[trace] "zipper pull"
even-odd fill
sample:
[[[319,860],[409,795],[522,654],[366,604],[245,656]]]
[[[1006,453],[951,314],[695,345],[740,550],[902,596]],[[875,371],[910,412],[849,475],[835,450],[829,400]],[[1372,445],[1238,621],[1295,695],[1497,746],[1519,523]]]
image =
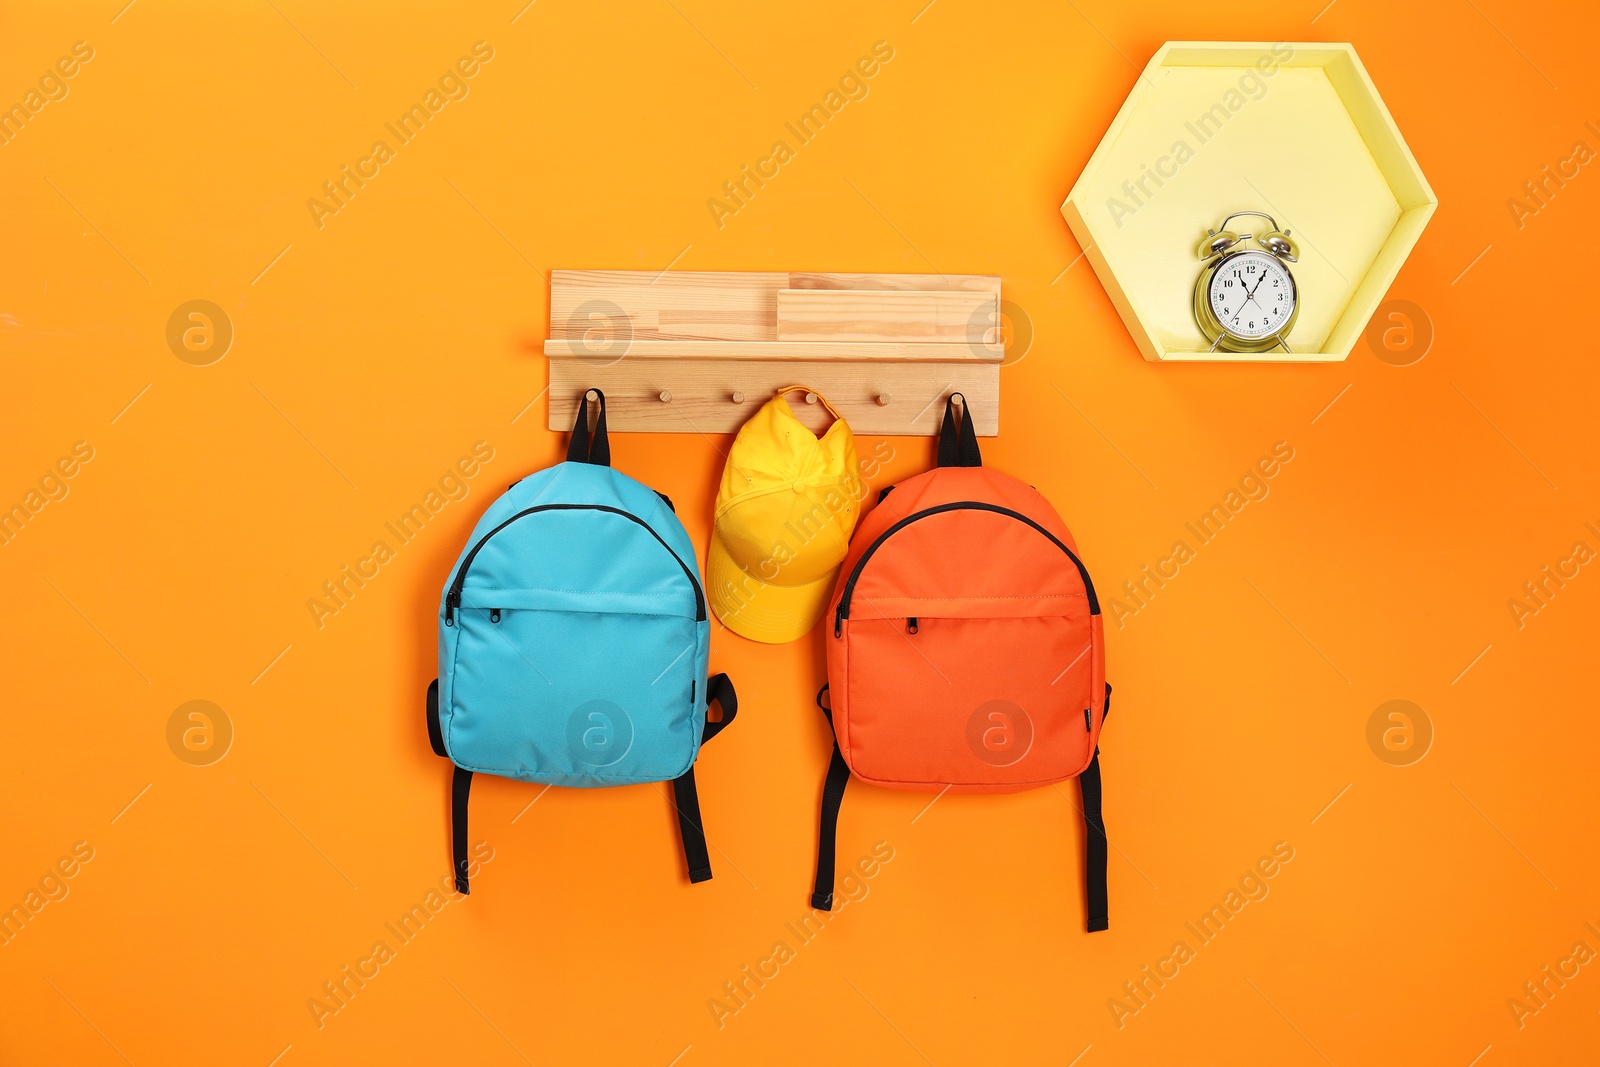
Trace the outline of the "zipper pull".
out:
[[[455,611],[459,606],[460,602],[460,594],[454,591],[450,591],[447,595],[445,603],[445,621],[447,626],[455,626],[454,619]]]
[[[842,605],[836,612],[835,629],[834,636],[837,638],[842,637],[842,625],[844,617]]]
[[[1092,732],[1092,718],[1091,709],[1086,707],[1084,711],[1085,726],[1086,732]]]
[[[498,624],[500,620],[501,613],[499,608],[493,608],[490,612],[490,619],[491,623]]]
[[[918,619],[915,617],[907,617],[907,634],[916,635],[919,631]]]

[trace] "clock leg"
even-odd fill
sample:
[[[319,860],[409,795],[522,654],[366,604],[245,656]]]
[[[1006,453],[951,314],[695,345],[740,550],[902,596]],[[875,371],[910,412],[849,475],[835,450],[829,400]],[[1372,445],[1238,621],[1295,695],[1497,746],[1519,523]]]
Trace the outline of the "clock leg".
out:
[[[1281,334],[1276,336],[1277,344],[1281,345],[1285,352],[1292,354],[1292,350]]]
[[[1213,343],[1207,353],[1213,353],[1217,351],[1225,335],[1220,333]]]

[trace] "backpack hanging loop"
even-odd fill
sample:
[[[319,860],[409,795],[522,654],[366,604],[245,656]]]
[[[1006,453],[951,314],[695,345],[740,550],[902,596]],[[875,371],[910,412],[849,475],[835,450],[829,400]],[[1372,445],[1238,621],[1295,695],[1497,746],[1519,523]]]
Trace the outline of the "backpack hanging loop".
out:
[[[938,442],[938,467],[981,467],[982,461],[970,408],[963,394],[954,391],[947,399]],[[961,419],[958,425],[956,416],[956,402],[960,400]]]
[[[610,467],[610,455],[606,421],[606,400],[603,392],[598,389],[588,389],[578,399],[576,419],[569,443],[566,461],[588,463]],[[596,403],[598,411],[591,440],[588,422],[589,404],[592,400]]]

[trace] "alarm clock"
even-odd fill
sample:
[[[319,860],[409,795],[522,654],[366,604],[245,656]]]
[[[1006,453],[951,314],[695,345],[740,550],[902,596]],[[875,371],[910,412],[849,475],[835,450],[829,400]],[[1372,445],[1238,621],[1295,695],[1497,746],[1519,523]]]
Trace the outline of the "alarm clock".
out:
[[[1297,262],[1297,246],[1269,214],[1246,210],[1226,216],[1217,230],[1208,229],[1196,252],[1204,264],[1195,285],[1193,302],[1196,321],[1211,347],[1208,351],[1264,352],[1279,346],[1291,353],[1286,337],[1298,314],[1298,289],[1288,264]],[[1259,234],[1241,233],[1227,229],[1233,219],[1251,215],[1267,221],[1272,229]],[[1254,241],[1255,248],[1243,248],[1246,241]]]

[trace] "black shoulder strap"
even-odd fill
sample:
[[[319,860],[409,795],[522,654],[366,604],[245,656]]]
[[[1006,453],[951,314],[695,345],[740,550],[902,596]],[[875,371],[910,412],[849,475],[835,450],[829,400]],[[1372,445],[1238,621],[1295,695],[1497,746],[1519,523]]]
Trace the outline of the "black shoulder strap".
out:
[[[455,765],[453,770],[452,791],[452,822],[453,852],[456,891],[464,895],[470,894],[468,875],[468,803],[473,772]]]
[[[426,716],[431,748],[436,755],[448,758],[448,752],[443,738],[438,705],[438,695],[439,683],[437,677],[429,685],[426,697]]]
[[[811,902],[811,907],[824,911],[831,911],[835,876],[837,823],[850,773],[836,740],[824,784],[819,823],[819,836],[816,875]]]
[[[708,678],[706,696],[708,708],[711,703],[717,703],[721,707],[722,716],[720,720],[714,722],[708,717],[703,731],[702,744],[708,741],[719,733],[733,721],[737,714],[738,700],[735,688],[729,676],[725,673],[720,673]]]
[[[599,389],[590,389],[579,395],[577,416],[569,443],[567,458],[568,462],[583,462],[606,466],[610,465],[609,443],[607,434],[605,396]],[[591,392],[597,398],[598,414],[591,443],[588,425],[588,397]]]
[[[708,847],[703,828],[693,766],[673,782],[674,802],[678,817],[683,850],[691,883],[703,882],[712,878]]]
[[[816,874],[811,902],[813,908],[824,911],[831,911],[835,878],[837,823],[850,773],[836,739],[835,740],[823,790],[820,815]],[[829,685],[825,684],[817,695],[817,703],[827,718],[832,729],[831,708],[822,703],[823,695],[829,691]]]
[[[708,847],[704,831],[693,766],[673,782],[674,803],[678,816],[683,849],[691,883],[703,882],[712,878]],[[728,674],[720,673],[708,679],[706,693],[708,707],[713,702],[721,706],[722,716],[719,721],[706,720],[701,743],[708,741],[733,721],[737,713],[737,694]]]
[[[468,832],[468,802],[473,772],[454,765],[452,781],[452,854],[456,891],[469,895],[468,866],[469,843]],[[445,745],[439,717],[439,682],[437,678],[429,684],[426,700],[427,722],[431,747],[437,755],[448,758],[448,751]]]
[[[1093,932],[1108,929],[1108,900],[1107,877],[1108,841],[1102,811],[1102,781],[1097,748],[1086,770],[1079,777],[1086,831],[1085,882],[1086,890],[1087,930]],[[1108,682],[1106,686],[1106,698],[1102,719],[1109,713],[1111,687]]]
[[[1108,929],[1108,900],[1107,877],[1108,841],[1102,814],[1102,782],[1097,749],[1087,768],[1079,776],[1086,830],[1085,882],[1089,933]]]
[[[939,437],[937,462],[940,467],[960,466],[977,467],[982,465],[981,456],[971,415],[964,394],[952,393],[947,400]],[[959,427],[955,415],[955,400],[959,397],[962,403],[962,418]]]

